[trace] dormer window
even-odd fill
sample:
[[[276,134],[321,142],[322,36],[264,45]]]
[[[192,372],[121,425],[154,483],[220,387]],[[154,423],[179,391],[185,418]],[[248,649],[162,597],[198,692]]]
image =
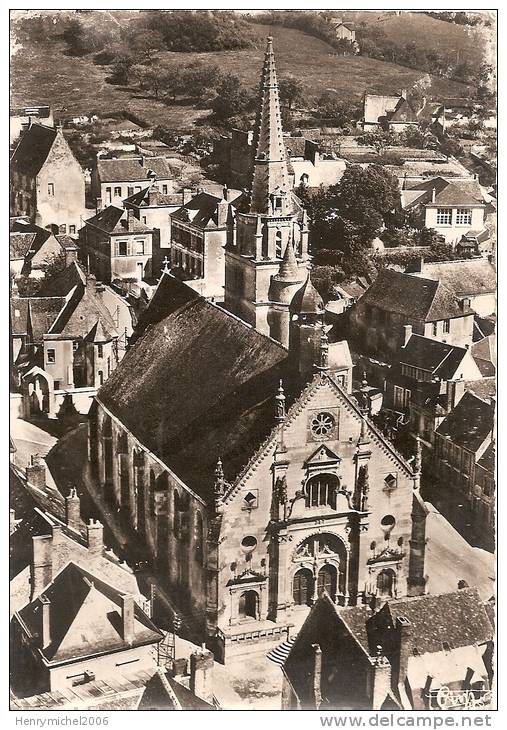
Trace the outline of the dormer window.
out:
[[[275,199],[275,208],[280,209],[282,206],[282,198],[279,196],[278,195]]]

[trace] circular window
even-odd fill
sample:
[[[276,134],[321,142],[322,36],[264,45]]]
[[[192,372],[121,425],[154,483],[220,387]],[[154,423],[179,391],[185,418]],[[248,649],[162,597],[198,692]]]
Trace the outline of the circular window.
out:
[[[244,551],[247,552],[251,552],[256,548],[257,544],[257,539],[253,536],[245,536],[241,542],[241,546]]]
[[[391,515],[385,515],[381,520],[381,524],[384,529],[391,529],[394,527],[395,523],[395,518]]]
[[[335,419],[329,412],[320,412],[311,419],[310,429],[314,437],[319,438],[324,438],[330,434],[333,430],[335,425]]]

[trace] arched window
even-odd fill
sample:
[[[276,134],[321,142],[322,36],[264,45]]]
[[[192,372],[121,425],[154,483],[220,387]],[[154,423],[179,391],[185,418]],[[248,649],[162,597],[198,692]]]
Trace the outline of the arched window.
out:
[[[275,246],[275,252],[276,258],[282,258],[282,235],[281,231],[277,231],[276,235]]]
[[[320,570],[318,574],[318,593],[319,595],[325,590],[333,600],[335,596],[337,587],[337,572],[335,567],[331,565],[324,565]]]
[[[394,584],[395,576],[393,570],[389,569],[384,569],[378,574],[377,579],[377,592],[380,596],[389,597],[393,597]]]
[[[240,618],[249,618],[256,619],[258,618],[259,598],[258,593],[253,590],[243,592],[239,599],[239,614]]]
[[[305,487],[305,506],[309,507],[328,506],[335,510],[336,507],[336,493],[340,482],[336,476],[327,474],[318,474],[309,479]]]
[[[313,594],[313,588],[314,580],[312,572],[306,568],[302,568],[295,573],[293,581],[293,600],[296,605],[310,605]]]

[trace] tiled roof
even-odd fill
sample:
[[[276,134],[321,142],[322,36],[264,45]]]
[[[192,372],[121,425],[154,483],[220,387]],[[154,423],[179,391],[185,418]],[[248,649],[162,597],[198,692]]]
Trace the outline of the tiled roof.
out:
[[[474,381],[465,381],[465,389],[483,400],[487,400],[496,396],[496,381],[494,377],[488,378],[483,377],[483,379]]]
[[[36,225],[17,221],[12,224],[10,236],[11,239],[16,236],[28,237],[30,234],[33,238],[32,243],[29,249],[26,253],[31,259],[41,248],[51,235],[51,231]]]
[[[71,264],[43,285],[40,292],[44,296],[53,296],[66,297],[73,288],[79,285],[84,285],[86,282],[86,276],[80,265],[76,262],[72,262]]]
[[[19,233],[11,232],[9,236],[10,259],[13,261],[15,260],[24,259],[30,250],[32,248],[36,238],[36,233],[31,232],[23,233]]]
[[[439,282],[421,277],[416,277],[389,269],[384,269],[379,274],[377,278],[361,298],[362,303],[375,306],[383,310],[403,315],[409,320],[413,319],[427,322],[462,316],[463,312],[460,308],[452,292]]]
[[[127,215],[124,210],[113,205],[106,208],[94,216],[85,221],[85,225],[91,225],[109,234],[146,233],[152,230],[132,215]]]
[[[464,588],[455,592],[438,595],[427,595],[388,601],[376,614],[363,606],[336,610],[364,649],[373,657],[376,653],[377,646],[381,642],[386,653],[390,653],[396,646],[395,630],[396,619],[404,616],[411,624],[408,638],[410,655],[442,652],[444,643],[448,643],[451,649],[486,643],[492,640],[494,632],[484,605],[476,588]]]
[[[98,174],[101,182],[146,182],[148,185],[153,178],[149,173],[152,171],[157,179],[171,179],[179,173],[181,166],[175,167],[171,165],[169,160],[164,157],[148,157],[144,158],[144,164],[142,156],[137,158],[119,158],[107,160],[103,159],[98,160],[97,165]]]
[[[38,297],[20,298],[16,297],[11,299],[11,323],[13,334],[27,334],[31,328],[34,342],[42,342],[43,335],[47,333],[53,325],[65,305],[66,301],[64,297]],[[15,313],[19,311],[19,316]]]
[[[429,206],[469,206],[484,205],[486,203],[483,192],[478,180],[474,179],[446,179],[442,177],[435,177],[422,182],[410,183],[408,189],[412,195],[416,191],[421,193],[409,206],[406,202],[404,207],[409,207],[414,205],[423,203]],[[433,191],[435,191],[435,200],[433,200]]]
[[[64,250],[65,249],[72,249],[77,248],[77,241],[70,236],[63,234],[57,235],[56,234],[56,238]]]
[[[177,205],[179,206],[183,204],[183,194],[182,192],[166,194],[161,193],[159,189],[154,186],[151,186],[135,193],[127,198],[123,201],[126,206],[130,205],[136,207],[161,206],[172,206]]]
[[[218,226],[218,206],[224,199],[206,192],[202,192],[195,196],[171,216],[172,219],[184,222],[191,222],[192,224],[201,228],[213,228]],[[241,197],[242,193],[238,193],[231,203],[235,208],[234,203]]]
[[[193,489],[205,499],[210,495],[216,461],[221,455],[228,480],[236,476],[274,425],[274,398],[286,364],[287,351],[271,339],[262,335],[225,311],[198,296],[193,290],[166,273],[162,278],[149,306],[141,317],[135,343],[98,393],[98,398],[143,444],[157,455]]]
[[[429,371],[433,376],[447,381],[453,377],[467,353],[466,349],[447,344],[413,333],[406,346],[400,349],[398,357],[400,363],[419,368]]]
[[[19,173],[32,177],[36,176],[39,172],[46,160],[55,140],[57,133],[57,129],[37,124],[32,124],[22,136],[11,158],[11,169]]]
[[[47,647],[40,649],[48,661],[58,662],[87,657],[99,653],[125,650],[129,648],[158,642],[164,637],[138,605],[134,603],[134,639],[131,644],[124,640],[122,633],[121,600],[123,593],[70,561],[57,575],[44,591],[43,595],[50,601],[49,607],[51,634],[51,641]],[[39,597],[19,611],[19,616],[33,637],[42,635],[42,607]]]
[[[494,406],[477,397],[472,393],[467,391],[448,416],[442,422],[437,429],[436,433],[443,437],[448,439],[453,443],[475,453],[492,432],[494,425]]]
[[[414,272],[413,275],[440,281],[443,284],[457,296],[476,296],[481,294],[494,293],[496,289],[496,271],[489,261],[483,258],[458,261],[447,261],[435,263],[423,263],[422,272]]]

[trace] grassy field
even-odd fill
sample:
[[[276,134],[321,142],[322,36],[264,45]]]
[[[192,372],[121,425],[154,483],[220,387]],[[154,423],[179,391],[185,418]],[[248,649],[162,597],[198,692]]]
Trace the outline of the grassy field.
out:
[[[179,129],[188,129],[196,120],[209,114],[208,110],[177,104],[166,104],[145,96],[137,89],[112,86],[106,80],[110,70],[93,64],[92,55],[77,58],[66,55],[64,43],[57,42],[27,47],[16,47],[11,60],[11,104],[18,105],[33,103],[50,103],[59,117],[69,117],[94,111],[103,116],[111,112],[123,110],[132,112],[155,125],[160,124]],[[255,46],[244,50],[204,53],[161,53],[160,57],[183,64],[198,60],[218,65],[223,73],[237,74],[243,82],[251,86],[257,86],[264,55],[265,38],[269,33],[273,36],[279,76],[290,73],[302,81],[309,97],[317,96],[327,89],[335,89],[345,101],[358,100],[365,91],[384,93],[407,89],[422,76],[420,72],[396,65],[363,57],[337,56],[325,42],[296,30],[275,26],[254,25],[257,41]],[[438,78],[433,78],[432,96],[467,95],[466,85]],[[451,24],[434,21],[447,26]]]

